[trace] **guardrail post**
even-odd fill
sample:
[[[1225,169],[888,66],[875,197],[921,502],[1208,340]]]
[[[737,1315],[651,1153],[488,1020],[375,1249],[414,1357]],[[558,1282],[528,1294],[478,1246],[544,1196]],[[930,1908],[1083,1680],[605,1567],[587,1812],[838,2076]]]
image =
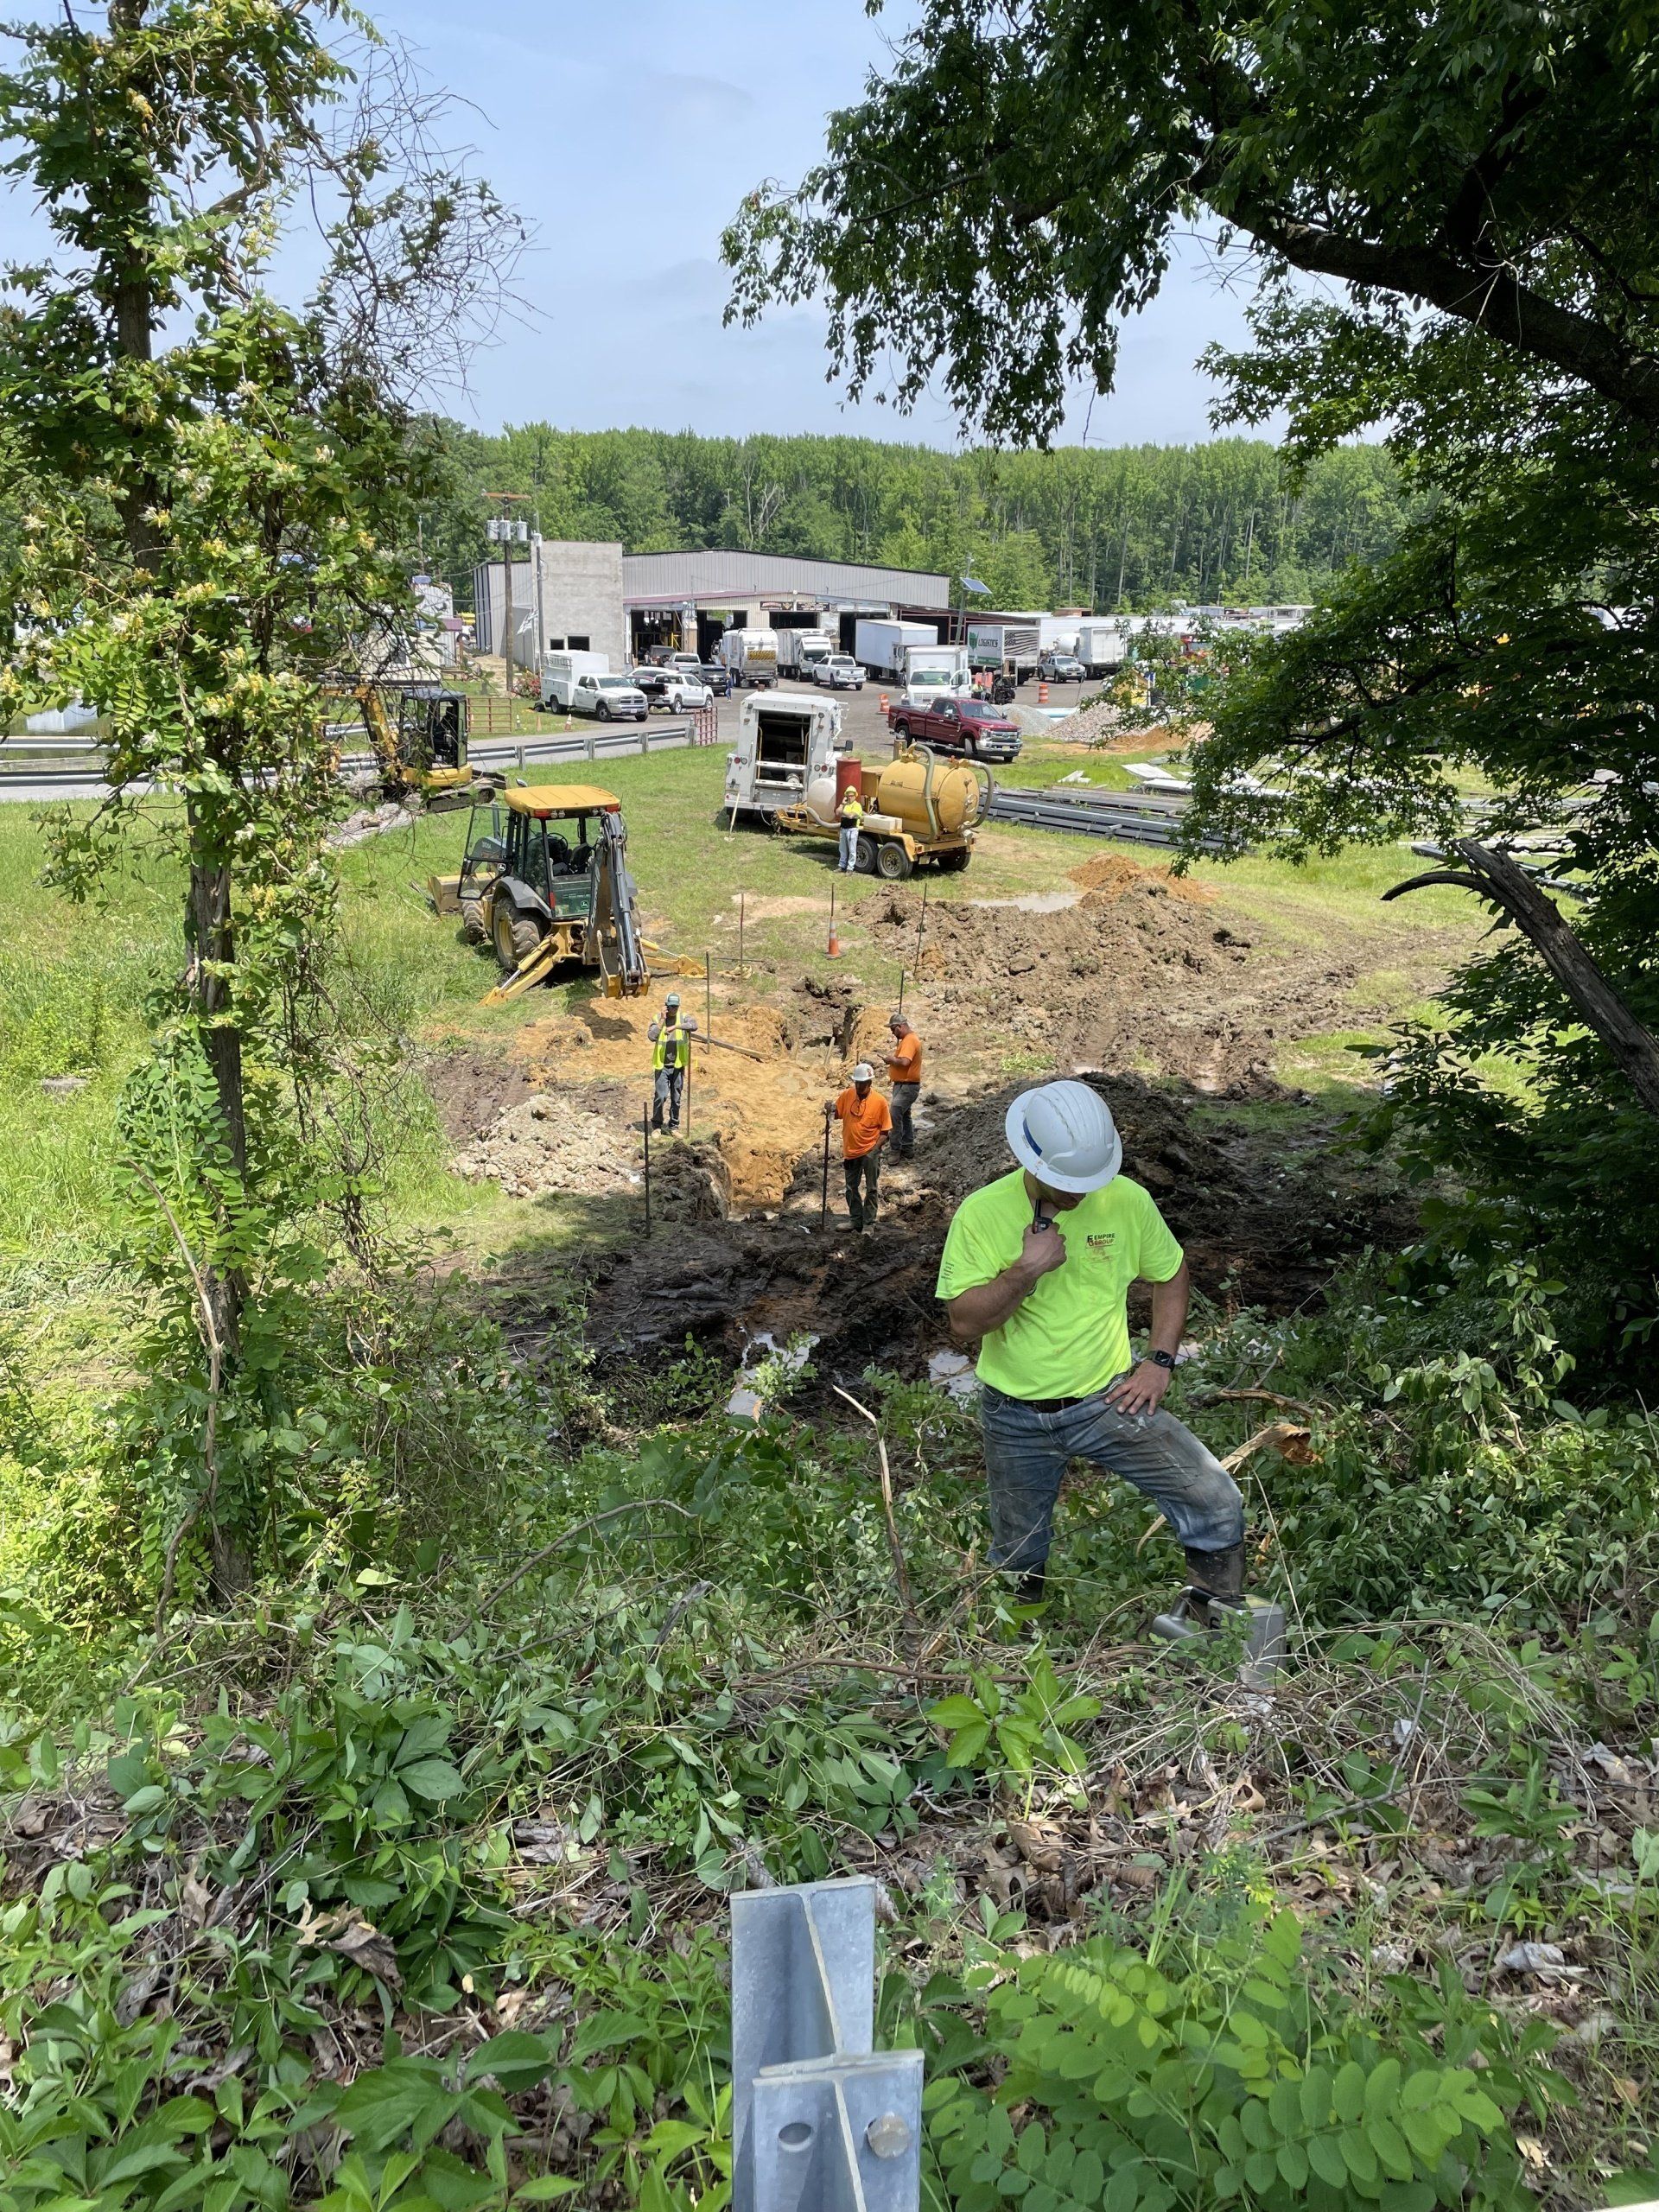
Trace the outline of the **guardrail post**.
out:
[[[875,1885],[863,1878],[739,1893],[732,1897],[734,2212],[918,2212],[923,2056],[917,2050],[873,2050]]]

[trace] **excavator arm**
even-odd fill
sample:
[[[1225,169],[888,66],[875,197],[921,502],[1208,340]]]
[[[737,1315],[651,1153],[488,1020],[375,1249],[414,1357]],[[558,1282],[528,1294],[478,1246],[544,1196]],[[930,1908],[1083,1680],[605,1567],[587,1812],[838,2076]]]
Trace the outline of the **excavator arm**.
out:
[[[607,996],[632,996],[643,994],[649,987],[650,969],[637,914],[637,888],[626,864],[626,832],[620,814],[607,812],[600,817],[601,836],[594,855],[589,928],[593,953],[603,978]]]

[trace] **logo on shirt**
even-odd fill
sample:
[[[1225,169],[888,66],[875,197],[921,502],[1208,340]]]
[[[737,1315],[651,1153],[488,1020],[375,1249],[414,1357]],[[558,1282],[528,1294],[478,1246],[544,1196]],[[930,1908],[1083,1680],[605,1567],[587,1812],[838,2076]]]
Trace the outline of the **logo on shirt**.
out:
[[[1087,1247],[1092,1251],[1097,1249],[1103,1251],[1114,1246],[1116,1240],[1116,1231],[1091,1233],[1086,1239]]]

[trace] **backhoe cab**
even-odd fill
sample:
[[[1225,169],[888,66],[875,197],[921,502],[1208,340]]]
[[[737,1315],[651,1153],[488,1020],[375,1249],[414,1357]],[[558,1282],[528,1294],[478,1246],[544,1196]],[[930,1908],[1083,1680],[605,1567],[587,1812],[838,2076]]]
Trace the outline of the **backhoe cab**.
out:
[[[637,891],[626,861],[626,836],[618,798],[606,790],[576,785],[512,788],[474,806],[460,875],[433,880],[429,887],[436,912],[459,913],[469,940],[490,943],[506,978],[488,997],[493,1001],[511,997],[569,963],[600,972],[607,996],[639,995],[649,984],[649,968],[636,914]]]

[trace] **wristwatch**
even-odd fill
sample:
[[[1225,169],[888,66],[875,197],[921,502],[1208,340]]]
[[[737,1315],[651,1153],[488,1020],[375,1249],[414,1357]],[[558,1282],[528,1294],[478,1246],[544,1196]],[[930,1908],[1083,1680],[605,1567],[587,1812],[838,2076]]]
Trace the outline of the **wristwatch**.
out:
[[[1143,1357],[1151,1363],[1173,1372],[1177,1363],[1173,1355],[1165,1350],[1151,1350]]]

